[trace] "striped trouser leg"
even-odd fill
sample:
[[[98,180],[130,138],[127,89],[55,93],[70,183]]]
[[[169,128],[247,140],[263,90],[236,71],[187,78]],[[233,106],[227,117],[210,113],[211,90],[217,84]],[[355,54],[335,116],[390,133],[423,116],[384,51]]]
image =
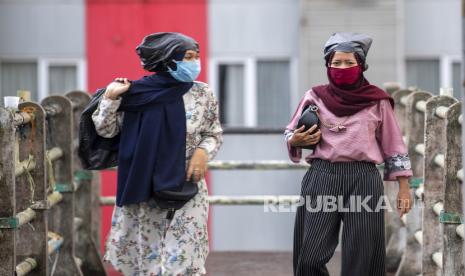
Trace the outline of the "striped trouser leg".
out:
[[[329,275],[325,265],[331,258],[338,243],[338,236],[341,219],[343,221],[342,254],[342,263],[341,276],[384,276],[384,259],[385,255],[384,238],[384,212],[370,212],[363,207],[368,205],[368,209],[375,210],[380,196],[383,194],[383,184],[379,174],[374,164],[363,162],[331,163],[316,159],[302,181],[302,196],[306,196],[306,205],[298,208],[296,216],[294,235],[294,275],[301,276],[310,276]],[[337,202],[336,210],[330,205],[325,205],[325,196],[329,196],[333,199],[342,200],[342,206]],[[361,208],[354,208],[357,206],[350,206],[353,202],[357,203],[357,196],[363,204]],[[318,200],[323,201],[318,209]]]
[[[384,203],[380,201],[384,193],[383,182],[378,171],[374,171],[362,172],[358,174],[354,174],[348,185],[344,185],[344,194],[360,196],[361,200],[372,197],[366,201],[366,205],[355,212],[346,212],[342,213],[343,217],[342,244],[342,263],[341,276],[347,276],[357,275],[364,276],[382,276],[386,275],[385,268],[385,255],[384,210],[376,207]]]
[[[305,205],[298,207],[296,215],[294,234],[294,248],[293,257],[294,275],[299,276],[312,276],[329,275],[328,271],[325,264],[330,260],[338,243],[338,236],[341,219],[337,211],[329,212],[317,211],[323,208],[321,198],[316,196],[323,195],[334,195],[338,193],[338,187],[334,186],[331,178],[336,178],[332,175],[326,174],[316,170],[314,168],[310,168],[304,178],[302,185],[302,191],[301,195],[305,198]]]

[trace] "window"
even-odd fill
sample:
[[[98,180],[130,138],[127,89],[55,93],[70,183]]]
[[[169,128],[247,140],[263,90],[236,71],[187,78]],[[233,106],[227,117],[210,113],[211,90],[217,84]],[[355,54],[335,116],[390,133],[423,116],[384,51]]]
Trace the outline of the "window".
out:
[[[221,122],[229,126],[245,126],[244,103],[244,65],[227,65],[223,64],[219,66],[219,101],[221,113],[220,118]]]
[[[288,123],[290,110],[290,66],[289,61],[258,61],[257,66],[257,109],[258,107],[257,121],[259,127],[276,128],[282,128]]]
[[[27,90],[31,91],[31,96],[32,100],[37,100],[38,83],[37,80],[38,76],[37,69],[37,63],[33,62],[9,62],[5,61],[0,63],[0,96],[2,99],[2,106],[3,104],[3,96],[16,96],[18,90]]]
[[[407,82],[407,86],[413,86],[417,87],[422,90],[425,90],[434,94],[439,94],[440,82],[439,63],[439,59],[432,59],[428,60],[427,59],[423,60],[407,60],[406,65]]]
[[[0,60],[0,99],[5,96],[16,96],[18,90],[27,90],[31,92],[31,100],[36,101],[40,101],[48,95],[63,95],[68,92],[74,90],[84,90],[86,86],[85,75],[85,61],[78,59],[43,59],[39,58],[37,61],[5,60]]]
[[[461,63],[459,62],[453,62],[452,67],[452,85],[454,93],[454,97],[455,97],[460,100],[462,99],[462,91],[463,87],[462,84],[462,80]]]
[[[69,91],[77,89],[78,85],[77,80],[77,69],[75,65],[49,65],[49,83],[48,81],[49,88],[49,95],[62,95]]]
[[[249,58],[247,59],[241,59],[218,61],[213,59],[211,80],[211,84],[218,95],[220,107],[220,119],[223,124],[228,127],[248,127],[271,128],[282,128],[288,123],[290,111],[291,79],[290,71],[291,63],[288,59],[261,59]]]
[[[86,85],[85,70],[85,61],[81,59],[66,58],[54,59],[50,59],[39,59],[38,63],[39,71],[39,90],[38,88],[39,99],[42,99],[50,95],[63,95],[72,90],[85,90]]]

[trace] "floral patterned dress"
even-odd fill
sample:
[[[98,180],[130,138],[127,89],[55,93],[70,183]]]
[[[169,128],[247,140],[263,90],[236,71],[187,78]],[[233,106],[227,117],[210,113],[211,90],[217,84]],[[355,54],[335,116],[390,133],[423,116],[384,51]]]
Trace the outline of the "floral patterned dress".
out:
[[[125,275],[138,276],[199,275],[206,274],[205,263],[209,250],[207,226],[208,214],[208,193],[205,178],[199,182],[199,193],[180,209],[176,211],[172,220],[166,220],[167,211],[158,208],[152,200],[145,202],[118,207],[115,205],[112,217],[112,226],[106,241],[104,260],[111,263],[116,269]],[[202,148],[206,150],[210,160],[215,156],[223,140],[221,127],[218,115],[218,105],[213,93],[206,83],[195,82],[193,86],[183,97],[186,113],[187,126],[186,143],[186,163],[189,161],[196,148]],[[117,135],[121,125],[124,114],[117,111],[121,100],[112,100],[103,98],[92,117],[98,134],[104,137],[111,137]]]

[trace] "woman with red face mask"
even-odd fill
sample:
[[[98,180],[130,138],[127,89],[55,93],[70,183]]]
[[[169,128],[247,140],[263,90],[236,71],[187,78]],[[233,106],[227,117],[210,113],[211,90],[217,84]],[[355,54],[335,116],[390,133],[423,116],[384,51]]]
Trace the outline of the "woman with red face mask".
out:
[[[302,180],[301,193],[303,204],[297,208],[294,232],[294,244],[293,261],[294,275],[303,276],[329,275],[325,264],[330,260],[339,241],[339,232],[342,221],[342,261],[341,276],[385,276],[385,255],[384,210],[392,211],[388,202],[384,195],[383,180],[375,164],[384,163],[384,181],[399,181],[398,203],[397,210],[400,216],[410,211],[413,203],[409,188],[408,179],[412,175],[409,156],[393,111],[394,105],[393,99],[383,90],[369,83],[362,73],[367,70],[366,57],[373,39],[363,34],[353,33],[334,33],[325,44],[324,53],[329,83],[314,87],[304,95],[286,129],[285,134],[290,159],[294,162],[300,162],[302,155],[302,148],[314,145],[314,149],[305,158],[311,166]],[[296,127],[303,111],[310,105],[316,106],[320,125]]]

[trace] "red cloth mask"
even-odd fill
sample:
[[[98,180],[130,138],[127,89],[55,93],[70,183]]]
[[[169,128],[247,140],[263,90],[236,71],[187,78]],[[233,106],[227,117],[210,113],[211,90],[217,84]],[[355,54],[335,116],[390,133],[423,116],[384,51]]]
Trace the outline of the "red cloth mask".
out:
[[[362,71],[360,64],[356,66],[342,69],[340,68],[329,67],[328,70],[328,74],[330,78],[330,82],[331,80],[335,85],[340,86],[353,85],[360,79]]]

